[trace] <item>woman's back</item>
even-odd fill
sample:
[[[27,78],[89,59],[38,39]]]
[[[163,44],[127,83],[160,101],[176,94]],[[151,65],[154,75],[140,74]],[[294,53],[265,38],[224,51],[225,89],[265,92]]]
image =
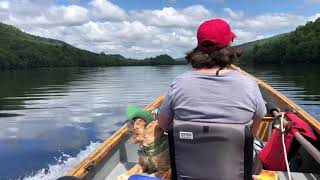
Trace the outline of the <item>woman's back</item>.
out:
[[[209,122],[236,123],[247,124],[255,116],[260,117],[264,113],[264,109],[259,110],[259,104],[263,104],[263,102],[256,82],[237,71],[233,70],[228,72],[219,74],[219,75],[193,71],[180,75],[172,84],[168,93],[168,98],[165,103],[171,103],[171,106],[174,112],[174,118],[176,119],[188,121]],[[172,112],[167,112],[167,116],[173,116]]]

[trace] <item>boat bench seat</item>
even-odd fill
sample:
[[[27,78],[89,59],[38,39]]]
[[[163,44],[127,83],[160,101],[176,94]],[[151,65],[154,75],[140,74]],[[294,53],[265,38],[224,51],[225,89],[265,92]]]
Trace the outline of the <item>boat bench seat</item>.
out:
[[[292,180],[319,180],[320,178],[320,174],[310,173],[291,172]],[[282,180],[287,180],[288,178],[288,173],[283,171],[277,171],[278,176],[279,178],[277,179]]]

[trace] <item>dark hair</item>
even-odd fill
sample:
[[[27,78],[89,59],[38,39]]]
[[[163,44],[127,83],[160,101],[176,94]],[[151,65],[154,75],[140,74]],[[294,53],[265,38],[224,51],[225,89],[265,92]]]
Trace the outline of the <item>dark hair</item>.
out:
[[[186,54],[186,56],[187,62],[191,64],[193,68],[201,69],[204,68],[209,68],[218,67],[221,69],[220,70],[231,65],[232,64],[236,62],[241,55],[242,54],[242,50],[240,49],[236,49],[229,46],[228,46],[221,48],[217,46],[210,42],[203,42],[207,44],[201,44],[206,47],[208,51],[206,52],[200,50],[196,48]]]

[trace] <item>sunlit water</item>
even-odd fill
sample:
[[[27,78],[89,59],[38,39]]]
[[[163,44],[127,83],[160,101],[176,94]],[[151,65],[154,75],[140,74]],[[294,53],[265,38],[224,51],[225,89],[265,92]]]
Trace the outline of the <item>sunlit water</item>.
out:
[[[55,179],[65,174],[84,158],[105,139],[118,129],[125,121],[124,110],[127,105],[137,105],[142,107],[167,90],[170,83],[176,76],[191,69],[187,66],[162,66],[160,67],[119,67],[75,69],[49,69],[22,71],[8,71],[0,72],[0,179]],[[279,90],[300,105],[316,118],[320,120],[320,77],[317,73],[319,66],[293,66],[289,67],[269,66],[258,67],[243,67],[251,73]]]

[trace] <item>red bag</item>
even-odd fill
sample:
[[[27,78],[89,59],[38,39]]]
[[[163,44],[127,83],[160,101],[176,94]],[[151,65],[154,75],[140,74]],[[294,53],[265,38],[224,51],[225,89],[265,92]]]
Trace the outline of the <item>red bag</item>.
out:
[[[293,133],[298,132],[305,137],[310,138],[310,140],[317,140],[317,138],[313,132],[313,130],[309,127],[307,123],[305,122],[300,118],[296,115],[290,112],[288,112],[284,115],[287,117],[293,122],[294,122],[294,128],[292,130]]]
[[[260,151],[258,155],[261,161],[264,168],[268,170],[279,171],[286,171],[286,167],[285,160],[283,152],[281,132],[279,129],[273,129],[271,136],[269,140],[262,150]],[[306,123],[297,116],[291,112],[287,112],[285,115],[291,120],[286,126],[286,130],[290,130],[285,132],[284,139],[287,153],[288,155],[291,147],[295,132],[300,132],[303,136],[308,137],[313,140],[317,139],[312,130]]]
[[[279,171],[284,171],[286,170],[286,166],[283,151],[281,135],[281,131],[278,129],[273,129],[272,134],[268,142],[267,143],[259,153],[258,155],[264,168],[268,170]],[[290,131],[285,134],[285,139],[286,151],[289,152],[294,134]]]

